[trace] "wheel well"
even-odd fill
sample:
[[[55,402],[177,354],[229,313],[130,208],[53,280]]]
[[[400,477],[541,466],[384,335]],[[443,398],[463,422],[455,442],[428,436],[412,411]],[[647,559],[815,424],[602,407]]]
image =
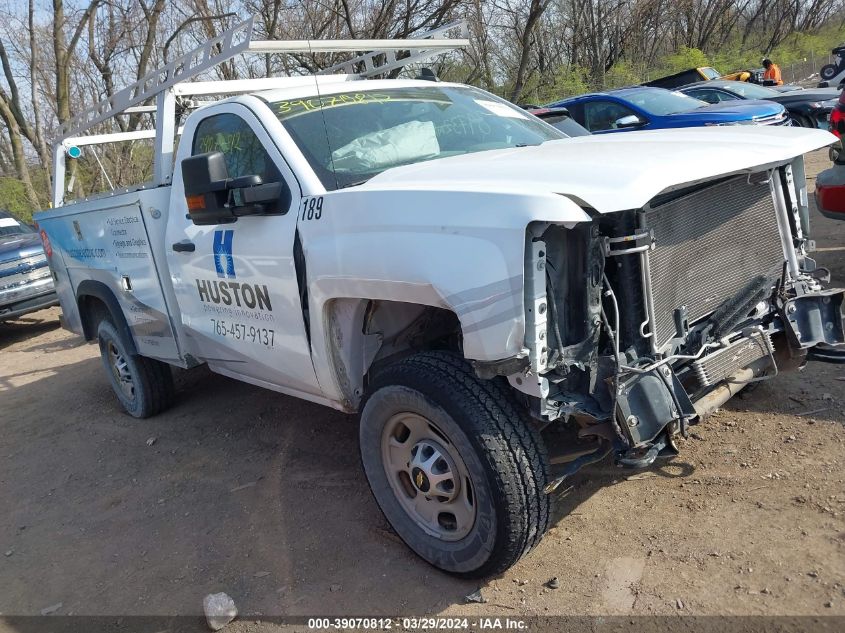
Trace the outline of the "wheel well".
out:
[[[366,334],[377,333],[383,337],[382,345],[372,362],[374,365],[384,362],[391,362],[397,358],[421,351],[441,350],[462,352],[462,339],[461,326],[457,315],[452,311],[438,307],[391,301],[370,301],[363,325],[362,332]]]
[[[81,283],[77,289],[77,302],[85,340],[90,341],[96,339],[99,323],[104,319],[109,319],[115,326],[118,332],[122,337],[129,353],[137,354],[134,338],[117,299],[109,288],[102,283],[86,280]]]
[[[85,339],[90,341],[96,337],[98,325],[104,319],[110,316],[108,308],[102,300],[96,297],[89,295],[79,296],[77,301]]]
[[[338,385],[353,408],[357,408],[371,373],[375,368],[420,351],[443,350],[464,353],[460,322],[455,312],[439,307],[395,301],[360,299],[337,299],[327,303],[327,338],[330,355]]]

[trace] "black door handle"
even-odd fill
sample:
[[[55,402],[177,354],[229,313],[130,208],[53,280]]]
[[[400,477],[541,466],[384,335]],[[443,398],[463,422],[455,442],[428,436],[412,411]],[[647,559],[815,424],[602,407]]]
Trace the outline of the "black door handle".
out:
[[[187,240],[185,240],[172,244],[172,250],[176,252],[194,252],[196,247],[194,243]]]

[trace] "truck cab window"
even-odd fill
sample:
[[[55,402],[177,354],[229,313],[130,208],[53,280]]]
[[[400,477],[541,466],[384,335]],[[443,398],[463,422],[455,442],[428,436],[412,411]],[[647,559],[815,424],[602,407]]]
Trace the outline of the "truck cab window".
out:
[[[252,175],[259,175],[265,183],[280,182],[282,177],[260,140],[246,121],[234,114],[225,113],[206,118],[199,123],[196,129],[192,149],[192,155],[218,151],[223,153],[230,178]]]

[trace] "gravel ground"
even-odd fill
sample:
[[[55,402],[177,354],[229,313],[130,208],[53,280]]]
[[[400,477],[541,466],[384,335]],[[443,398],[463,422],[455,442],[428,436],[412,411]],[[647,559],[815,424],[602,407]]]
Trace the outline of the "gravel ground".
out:
[[[178,373],[179,398],[175,408],[149,421],[136,421],[119,412],[94,348],[59,328],[56,308],[0,326],[0,555],[0,615],[40,614],[133,615],[201,614],[204,595],[221,590],[233,595],[243,617],[283,615],[442,614],[554,615],[728,614],[845,615],[845,366],[811,364],[803,372],[783,375],[734,400],[694,431],[676,460],[644,472],[619,471],[609,461],[584,470],[557,496],[557,521],[538,549],[503,576],[480,584],[451,578],[421,562],[393,535],[371,497],[358,462],[356,418],[198,370]],[[845,284],[845,226],[812,212],[819,261]],[[488,604],[464,604],[464,596],[480,587]],[[820,151],[809,158],[811,175],[828,166]],[[235,621],[226,631],[248,631],[253,624]],[[552,576],[560,579],[558,590],[543,586]]]

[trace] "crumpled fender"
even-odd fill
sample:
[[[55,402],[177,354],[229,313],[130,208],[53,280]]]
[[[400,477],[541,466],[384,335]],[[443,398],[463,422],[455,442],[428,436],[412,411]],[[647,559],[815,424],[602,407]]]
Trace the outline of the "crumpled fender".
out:
[[[321,386],[327,390],[328,376],[319,376],[330,365],[324,311],[327,302],[337,298],[357,298],[403,302],[440,307],[455,312],[461,324],[465,357],[475,360],[494,361],[518,354],[524,348],[524,251],[526,228],[531,223],[577,224],[591,218],[570,199],[553,193],[523,194],[482,193],[456,190],[357,191],[353,189],[325,194],[319,221],[300,220],[298,228],[305,256],[311,320],[312,350]]]

